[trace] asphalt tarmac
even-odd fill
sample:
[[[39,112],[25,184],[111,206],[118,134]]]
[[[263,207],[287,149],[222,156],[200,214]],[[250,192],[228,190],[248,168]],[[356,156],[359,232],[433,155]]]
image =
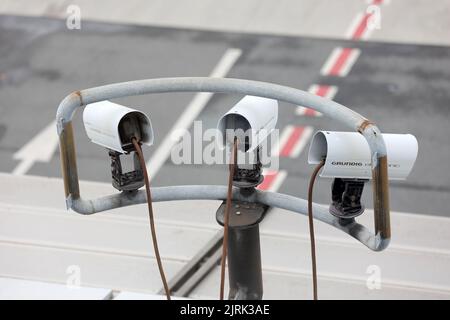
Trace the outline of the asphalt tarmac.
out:
[[[306,90],[313,84],[337,87],[334,100],[373,120],[385,133],[411,133],[417,137],[419,144],[419,156],[409,179],[391,183],[391,208],[395,211],[450,216],[445,201],[449,199],[450,189],[449,109],[450,93],[450,48],[443,46],[416,45],[283,36],[229,33],[85,22],[81,30],[67,30],[64,21],[55,19],[0,16],[0,172],[14,172],[21,161],[13,156],[50,124],[54,120],[58,104],[66,95],[75,90],[111,83],[138,79],[181,76],[209,76],[230,48],[240,49],[240,54],[225,76],[271,82]],[[194,98],[195,94],[159,94],[119,99],[115,101],[144,111],[151,117],[155,133],[155,144],[144,153],[149,161],[181,114]],[[175,165],[168,159],[153,178],[153,186],[181,184],[226,184],[226,172],[225,166],[189,165]],[[84,131],[80,111],[74,119],[80,179],[110,182],[109,161],[106,150],[90,143]],[[296,156],[288,156],[280,158],[280,170],[286,174],[277,187],[280,192],[306,197],[307,183],[313,168],[307,164],[307,146]],[[296,106],[280,103],[278,125],[281,133],[291,126],[304,128],[308,126],[314,130],[347,130],[325,117],[310,117],[298,114]],[[220,116],[242,97],[215,93],[206,104],[199,116],[204,129],[215,127]],[[320,73],[334,49],[340,47],[358,49],[358,54],[344,77]],[[54,150],[49,161],[35,161],[24,174],[61,177],[58,149]],[[320,179],[315,190],[315,201],[329,203],[331,180]],[[365,192],[365,203],[371,208],[371,193],[369,185]]]

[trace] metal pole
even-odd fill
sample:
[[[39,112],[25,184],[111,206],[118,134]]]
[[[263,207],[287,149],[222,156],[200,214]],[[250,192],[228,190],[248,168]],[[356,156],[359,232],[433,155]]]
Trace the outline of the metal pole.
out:
[[[259,224],[246,227],[229,227],[228,256],[228,262],[229,284],[230,288],[229,295],[229,300],[261,300],[263,296],[263,291],[262,272],[260,246]]]
[[[232,201],[231,210],[229,219],[228,240],[228,265],[229,285],[230,289],[229,296],[229,300],[261,300],[263,295],[262,269],[261,262],[259,228],[259,224],[264,218],[269,208],[268,206],[257,203],[244,201]],[[219,224],[224,226],[225,201],[216,211],[216,219]],[[255,189],[240,188],[240,193],[246,195],[254,193]]]

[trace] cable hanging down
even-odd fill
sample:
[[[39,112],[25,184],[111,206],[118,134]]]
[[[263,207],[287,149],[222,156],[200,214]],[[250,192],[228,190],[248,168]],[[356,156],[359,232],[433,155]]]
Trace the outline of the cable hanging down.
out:
[[[163,268],[162,262],[159,251],[156,233],[154,218],[150,188],[150,184],[147,170],[143,154],[140,143],[137,139],[133,137],[132,142],[137,153],[140,163],[141,168],[143,172],[146,190],[147,201],[149,216],[150,227],[153,245],[159,271],[161,279],[165,292],[167,300],[171,300],[170,294],[170,290],[167,282]]]
[[[223,236],[222,251],[221,262],[220,285],[220,292],[219,299],[222,300],[224,299],[225,273],[225,269],[228,247],[228,229],[230,212],[231,208],[232,192],[232,186],[233,178],[237,162],[237,137],[235,137],[233,142],[233,146],[232,151],[230,156],[229,173],[227,195],[226,204],[224,214],[224,223]]]
[[[312,205],[312,200],[314,183],[317,175],[321,168],[324,166],[325,162],[323,159],[316,167],[313,172],[310,179],[308,191],[308,210],[309,230],[310,234],[311,254],[312,267],[313,289],[313,299],[318,301],[317,278],[317,272],[316,251],[315,242],[314,225],[314,221]]]

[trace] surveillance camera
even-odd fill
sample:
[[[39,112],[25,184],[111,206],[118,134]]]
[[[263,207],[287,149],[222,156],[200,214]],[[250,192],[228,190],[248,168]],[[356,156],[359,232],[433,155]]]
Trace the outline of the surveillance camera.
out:
[[[361,134],[354,132],[342,132],[320,131],[314,135],[309,149],[308,162],[313,165],[325,160],[324,166],[320,176],[334,178],[331,188],[332,202],[329,209],[330,213],[339,218],[341,223],[347,223],[364,212],[364,206],[360,204],[365,182],[372,178],[371,155],[367,141]],[[382,134],[385,143],[388,157],[388,178],[394,180],[403,180],[410,174],[418,154],[418,144],[416,138],[409,134]]]
[[[278,116],[278,103],[276,100],[252,96],[246,96],[223,116],[220,119],[218,123],[218,135],[217,139],[219,146],[223,148],[226,143],[233,143],[234,137],[238,138],[240,144],[244,146],[244,151],[249,152],[255,150],[270,134],[274,130]]]
[[[131,191],[136,190],[144,185],[144,179],[143,172],[138,159],[132,142],[132,138],[136,138],[136,140],[150,146],[153,142],[153,135],[152,126],[149,118],[142,112],[108,101],[102,101],[96,103],[88,104],[83,113],[83,120],[86,132],[91,141],[108,149],[108,154],[111,160],[111,165],[112,183],[115,188],[121,191]],[[133,156],[133,169],[129,171],[123,169],[121,157],[125,154],[129,154]]]
[[[88,104],[85,108],[83,114],[83,120],[86,132],[91,141],[97,144],[120,153],[128,153],[134,149],[131,140],[134,136],[139,141],[150,146],[153,142],[153,132],[150,120],[144,113],[109,101],[102,101],[100,102]]]
[[[308,156],[308,162],[311,164],[317,164],[325,158],[325,164],[320,176],[323,177],[332,177],[356,179],[372,179],[371,160],[371,155],[368,143],[361,134],[354,132],[343,132],[319,131],[314,136],[311,143]],[[418,143],[416,138],[410,134],[384,134],[382,135],[386,145],[388,161],[388,175],[390,180],[404,180],[411,172],[418,154]]]
[[[226,144],[232,145],[236,137],[238,140],[238,145],[239,149],[244,151],[249,161],[240,161],[238,156],[238,166],[233,180],[233,184],[239,187],[250,188],[255,187],[263,181],[261,158],[261,145],[272,132],[275,128],[278,116],[278,103],[276,100],[252,96],[246,96],[224,115],[220,119],[218,123],[217,142],[220,148],[224,148]]]

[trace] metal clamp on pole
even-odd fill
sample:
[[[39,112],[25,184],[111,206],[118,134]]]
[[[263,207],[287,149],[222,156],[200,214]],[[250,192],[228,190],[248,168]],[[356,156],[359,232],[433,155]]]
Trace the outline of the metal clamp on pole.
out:
[[[355,222],[345,226],[340,225],[338,219],[322,211],[320,206],[314,205],[314,217],[344,231],[360,241],[374,251],[382,250],[388,246],[390,239],[388,168],[386,147],[380,131],[375,124],[348,108],[337,103],[294,88],[263,82],[238,79],[204,78],[164,78],[133,81],[114,84],[73,92],[62,101],[57,112],[57,124],[60,141],[61,160],[67,206],[82,214],[89,214],[120,207],[145,202],[143,191],[130,194],[125,192],[93,200],[84,200],[80,194],[76,161],[75,142],[71,123],[75,112],[84,105],[105,100],[129,96],[157,93],[178,92],[216,92],[257,96],[304,106],[314,109],[364,136],[370,149],[374,199],[375,234],[371,233],[364,227]],[[226,199],[226,191],[218,187],[193,186],[189,187],[153,188],[154,201],[194,199]],[[253,200],[262,204],[287,209],[303,214],[307,212],[305,200],[279,194],[256,192]],[[240,196],[236,193],[236,199]]]
[[[256,203],[241,201],[233,201],[229,219],[228,262],[229,282],[230,286],[229,297],[230,300],[261,300],[263,296],[263,289],[261,259],[259,228],[259,223],[263,220],[269,206]],[[216,213],[216,219],[219,224],[224,226],[225,201],[219,208]]]

